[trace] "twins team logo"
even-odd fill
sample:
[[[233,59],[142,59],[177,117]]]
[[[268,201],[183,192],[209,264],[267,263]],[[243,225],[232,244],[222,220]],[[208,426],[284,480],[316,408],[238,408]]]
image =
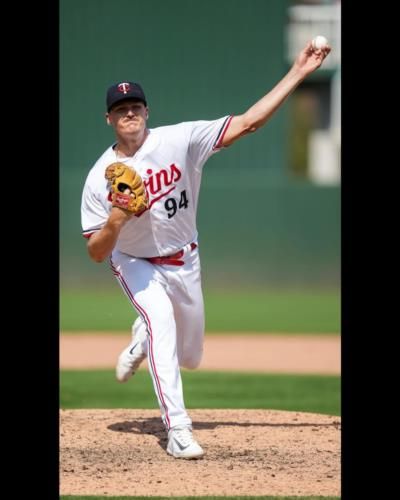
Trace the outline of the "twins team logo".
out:
[[[126,94],[131,90],[131,87],[129,83],[123,82],[125,83],[120,83],[117,88],[119,92]]]

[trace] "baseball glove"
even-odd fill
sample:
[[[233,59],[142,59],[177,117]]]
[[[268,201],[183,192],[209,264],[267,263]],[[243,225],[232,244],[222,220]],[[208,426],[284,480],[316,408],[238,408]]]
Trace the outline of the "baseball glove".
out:
[[[149,205],[144,184],[139,174],[133,169],[120,162],[115,162],[107,167],[105,173],[105,178],[110,181],[111,185],[112,199],[112,206],[120,208],[137,215],[147,209]]]

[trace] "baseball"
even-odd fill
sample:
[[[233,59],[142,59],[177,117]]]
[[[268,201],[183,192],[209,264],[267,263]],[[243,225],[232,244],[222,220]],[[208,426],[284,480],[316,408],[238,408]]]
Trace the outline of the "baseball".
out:
[[[328,41],[326,37],[319,35],[312,39],[312,47],[315,49],[322,49],[326,46],[328,45]]]

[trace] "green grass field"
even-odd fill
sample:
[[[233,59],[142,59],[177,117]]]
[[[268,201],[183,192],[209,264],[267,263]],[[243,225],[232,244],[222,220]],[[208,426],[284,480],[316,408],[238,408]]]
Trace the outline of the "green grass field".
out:
[[[302,291],[258,292],[232,292],[224,290],[219,292],[208,292],[204,293],[207,332],[228,332],[321,333],[340,333],[340,291],[324,291],[306,292]],[[60,331],[76,332],[81,331],[128,331],[137,314],[121,291],[117,288],[102,291],[62,290],[60,297]]]
[[[222,408],[273,409],[319,413],[333,415],[340,415],[340,376],[250,374],[219,372],[200,372],[183,371],[182,376],[185,394],[185,401],[187,409]],[[115,381],[113,370],[90,371],[64,370],[60,376],[60,405],[63,409],[86,408],[130,408],[159,409],[149,373],[145,370],[139,370],[128,384],[120,384]]]

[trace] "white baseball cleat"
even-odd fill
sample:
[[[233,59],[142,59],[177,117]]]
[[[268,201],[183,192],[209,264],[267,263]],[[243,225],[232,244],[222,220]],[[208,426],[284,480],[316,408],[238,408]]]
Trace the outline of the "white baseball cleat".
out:
[[[170,429],[168,433],[168,438],[167,453],[177,458],[184,458],[189,459],[194,458],[198,458],[204,455],[204,451],[196,441],[192,434],[191,426],[177,426]]]
[[[146,340],[147,333],[146,326],[142,319],[139,316],[134,323],[132,329],[132,340],[128,347],[124,349],[118,358],[118,361],[116,367],[116,377],[119,382],[125,382],[133,375],[147,355],[143,349],[143,346]]]

